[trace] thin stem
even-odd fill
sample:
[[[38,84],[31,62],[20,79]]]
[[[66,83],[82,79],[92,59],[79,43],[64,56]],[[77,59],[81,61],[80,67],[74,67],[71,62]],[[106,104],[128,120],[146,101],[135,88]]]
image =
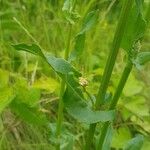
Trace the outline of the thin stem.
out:
[[[115,108],[117,104],[121,94],[126,83],[130,73],[132,69],[133,64],[131,64],[133,63],[129,61],[126,66],[122,74],[122,76],[119,82],[119,84],[117,88],[113,98],[110,105],[109,110],[115,109]],[[105,139],[107,134],[108,128],[110,124],[110,122],[105,122],[107,123],[104,123],[100,137],[98,145],[97,150],[102,150],[104,142]]]
[[[62,80],[61,83],[60,94],[59,98],[58,111],[57,127],[56,128],[56,135],[58,142],[56,145],[56,150],[60,150],[60,142],[61,130],[63,119],[63,110],[64,106],[63,101],[63,95],[65,91],[65,81]],[[66,46],[64,57],[67,61],[68,60],[70,47],[71,39],[72,26],[73,25],[69,24],[69,30],[68,37],[67,41]]]
[[[98,93],[96,101],[95,108],[98,109],[103,100],[104,100],[110,79],[113,69],[116,59],[120,46],[124,33],[125,28],[128,16],[129,16],[131,8],[132,8],[133,0],[125,0],[125,2],[124,2],[120,17],[114,38],[111,50],[108,57],[106,65],[102,79],[102,80]],[[89,150],[90,148],[91,142],[92,144],[92,139],[93,139],[96,126],[96,124],[92,124],[91,123],[90,128],[88,132],[88,135],[86,143],[86,150]],[[91,130],[92,132],[92,133],[90,132]],[[87,146],[88,145],[90,146]]]
[[[103,74],[101,85],[98,92],[96,103],[96,107],[98,108],[102,102],[105,96],[106,92],[110,79],[112,72],[116,59],[120,46],[124,33],[125,28],[127,19],[129,15],[130,11],[132,7],[133,0],[126,0],[123,6],[124,6],[122,10],[120,18],[116,31],[113,42],[111,50],[109,54],[109,55],[104,72],[104,76]]]
[[[64,107],[63,100],[63,96],[65,89],[65,83],[62,79],[61,83],[60,94],[59,98],[58,111],[57,128],[56,126],[56,135],[58,142],[57,140],[58,143],[56,145],[56,150],[60,150],[60,141],[61,137],[60,139],[61,134],[61,130],[63,118],[63,105]]]
[[[31,34],[22,24],[17,18],[13,17],[13,20],[21,27],[32,40],[39,46],[39,43],[37,41]]]
[[[94,141],[92,141],[94,137],[95,129],[96,128],[96,124],[91,124],[87,133],[86,142],[85,146],[85,150],[90,150],[91,148],[92,142]]]

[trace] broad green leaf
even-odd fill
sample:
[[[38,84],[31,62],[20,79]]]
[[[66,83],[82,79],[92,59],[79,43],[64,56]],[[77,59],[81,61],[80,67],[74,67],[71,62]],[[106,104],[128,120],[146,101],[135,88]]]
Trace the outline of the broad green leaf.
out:
[[[64,104],[69,114],[81,122],[87,123],[90,124],[98,122],[104,122],[113,120],[115,116],[115,112],[113,111],[95,111],[87,105],[86,101],[83,96],[82,92],[77,81],[74,80],[72,75],[69,75],[67,81],[68,88],[67,89],[64,95]]]
[[[15,99],[10,105],[10,107],[12,110],[14,112],[22,119],[28,123],[35,125],[46,125],[48,122],[45,115],[40,112],[38,108],[29,107],[27,104],[22,103]]]
[[[144,139],[143,135],[137,135],[136,137],[127,142],[127,144],[125,145],[123,150],[141,150],[141,149],[143,145]]]
[[[150,61],[150,52],[140,52],[137,56],[136,60],[135,61],[136,64],[139,65],[143,65],[148,62]]]
[[[140,2],[138,3],[137,4],[137,5],[133,7],[131,12],[127,20],[126,29],[125,27],[124,38],[123,36],[121,47],[128,52],[129,56],[131,53],[130,53],[132,49],[132,48],[136,42],[142,38],[144,34],[146,27],[146,21],[144,19],[143,15],[141,11],[141,6],[142,8],[141,4],[144,2]]]
[[[53,70],[59,74],[61,74],[65,75],[69,73],[70,72],[74,72],[75,75],[80,76],[80,73],[73,68],[70,63],[65,60],[61,58],[57,58],[48,53],[44,52],[42,52],[41,48],[37,45],[33,44],[30,46],[26,44],[16,44],[18,45],[13,45],[13,46],[16,50],[20,51],[20,50],[29,52],[36,55],[40,56],[45,59],[48,64],[53,68]]]
[[[60,74],[66,75],[71,72],[73,72],[75,75],[80,76],[81,74],[72,67],[70,63],[65,60],[61,58],[57,58],[49,54],[45,54],[46,61],[47,61],[50,66],[54,69],[54,71]]]
[[[71,78],[70,80],[70,73],[74,74],[78,81],[78,78],[81,74],[72,67],[68,62],[61,58],[57,58],[53,56],[46,53],[43,54],[43,55],[45,59],[48,63],[53,69],[54,71],[58,73],[58,75],[63,79],[61,80],[65,80],[69,90],[69,92],[66,91],[65,96],[67,96],[67,98],[65,98],[65,105],[69,113],[76,118],[83,122],[92,123],[98,122],[101,121],[103,122],[113,120],[115,115],[115,112],[113,111],[94,111],[90,108],[88,106],[85,101],[81,98],[82,92],[81,90],[77,90],[79,84],[76,84],[76,82],[74,78]],[[34,50],[30,49],[29,52],[33,53],[32,51]],[[20,49],[23,50],[25,49]],[[69,94],[68,96],[66,95]]]
[[[20,50],[32,53],[33,54],[43,57],[43,54],[40,47],[39,46],[35,44],[29,45],[23,43],[21,44],[12,45],[16,50],[20,51]]]
[[[13,99],[14,99],[15,95],[13,94],[13,90],[10,88],[1,88],[0,91],[0,114],[5,108],[5,106],[6,108]]]

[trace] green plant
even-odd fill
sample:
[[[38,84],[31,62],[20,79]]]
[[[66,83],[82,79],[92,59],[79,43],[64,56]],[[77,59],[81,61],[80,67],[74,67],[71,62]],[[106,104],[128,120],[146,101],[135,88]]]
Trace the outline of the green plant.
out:
[[[32,39],[35,44],[30,45],[24,44],[17,44],[12,46],[17,50],[21,50],[32,53],[41,57],[57,74],[61,79],[60,97],[59,102],[57,127],[56,128],[55,134],[57,138],[56,143],[56,149],[60,149],[61,142],[62,136],[61,131],[63,115],[63,107],[65,107],[69,114],[79,121],[87,124],[91,124],[86,139],[86,144],[85,149],[90,149],[93,140],[95,128],[98,122],[104,122],[102,130],[100,134],[100,139],[97,148],[99,150],[104,148],[106,142],[110,142],[106,138],[108,133],[110,129],[111,123],[115,117],[115,113],[116,105],[121,94],[124,86],[134,64],[138,68],[146,62],[149,61],[149,52],[138,52],[140,48],[138,44],[142,37],[146,28],[145,23],[142,12],[142,1],[138,0],[135,2],[131,0],[125,0],[119,23],[117,29],[112,46],[112,47],[106,66],[99,91],[96,100],[96,104],[94,96],[86,90],[86,84],[84,84],[84,80],[79,81],[82,75],[71,65],[81,55],[84,50],[86,35],[89,30],[97,23],[99,12],[99,10],[93,10],[89,13],[85,15],[83,19],[83,23],[79,32],[75,38],[75,45],[73,50],[69,56],[71,45],[72,31],[73,25],[78,17],[80,17],[75,10],[76,1],[66,0],[63,8],[65,17],[69,26],[69,30],[66,44],[65,53],[64,59],[56,57],[46,52],[20,22],[15,20],[28,35]],[[118,86],[109,106],[109,110],[102,111],[100,110],[102,106],[105,102],[105,98],[108,86],[117,55],[120,47],[127,51],[127,64],[124,70],[122,75]],[[46,122],[44,118],[39,119],[34,115],[35,110],[23,104],[21,108],[25,109],[20,111],[18,101],[14,100],[11,104],[12,109],[22,116],[26,120],[30,122],[38,123],[43,124]],[[143,139],[141,136],[137,136],[129,142],[127,144],[126,149],[132,145],[132,141],[140,150],[140,146],[136,143],[140,141],[142,143]],[[91,99],[90,105],[86,99]],[[146,18],[150,18],[148,14]],[[23,115],[27,113],[27,116]],[[29,115],[32,118],[28,118]],[[135,26],[137,27],[135,31]],[[133,20],[130,18],[134,18]],[[35,98],[35,100],[39,98]],[[35,103],[33,102],[31,105]],[[29,91],[25,92],[28,93]]]
[[[143,37],[147,26],[145,21],[144,18],[142,10],[142,1],[136,1],[136,6],[133,6],[131,13],[127,21],[127,23],[124,36],[122,43],[122,46],[127,53],[127,62],[123,72],[117,88],[115,93],[111,101],[111,103],[109,107],[109,110],[115,109],[122,92],[124,87],[131,72],[133,65],[134,65],[137,67],[141,65],[143,65],[148,61],[150,56],[149,52],[140,52],[141,45],[141,41]],[[103,148],[103,144],[105,139],[110,122],[106,122],[103,126],[100,137],[98,147],[97,149],[101,149]],[[149,12],[149,8],[146,15],[147,20],[147,24],[149,21]],[[130,18],[134,18],[133,20]]]
[[[108,57],[107,63],[105,69],[103,76],[101,85],[99,89],[95,105],[96,109],[99,109],[100,105],[105,98],[106,92],[110,79],[112,72],[116,59],[120,46],[124,33],[125,27],[126,21],[127,23],[127,18],[130,13],[130,9],[131,11],[133,1],[131,0],[126,0],[124,3],[121,14],[120,18],[116,31],[113,42],[112,47],[112,48]],[[91,144],[91,142],[93,138],[96,126],[96,124],[92,124],[91,126],[90,124],[90,128],[88,132],[87,142],[85,147],[87,147],[84,149],[89,149]]]

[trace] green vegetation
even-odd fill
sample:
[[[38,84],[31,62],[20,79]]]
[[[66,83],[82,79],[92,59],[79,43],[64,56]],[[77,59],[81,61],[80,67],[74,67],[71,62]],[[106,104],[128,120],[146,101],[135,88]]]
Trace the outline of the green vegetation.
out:
[[[59,150],[108,150],[112,149],[121,150],[149,150],[150,144],[150,109],[149,94],[150,86],[149,81],[150,67],[149,63],[150,59],[149,42],[150,34],[149,30],[150,10],[150,2],[145,0],[85,0],[81,1],[75,0],[45,0],[41,1],[31,0],[20,0],[16,1],[6,0],[0,0],[0,104],[0,149],[5,150],[44,150],[54,149]]]

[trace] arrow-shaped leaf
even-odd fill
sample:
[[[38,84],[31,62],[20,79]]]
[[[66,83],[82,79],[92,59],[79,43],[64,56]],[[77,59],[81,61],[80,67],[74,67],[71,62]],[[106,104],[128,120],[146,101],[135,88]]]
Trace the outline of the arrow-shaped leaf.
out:
[[[78,82],[76,81],[81,74],[77,71],[65,60],[61,58],[57,58],[46,53],[42,53],[42,52],[38,46],[38,51],[34,51],[36,50],[31,48],[33,47],[24,45],[26,48],[28,47],[29,49],[22,49],[24,48],[19,49],[15,46],[13,47],[17,49],[15,50],[21,50],[33,53],[34,54],[41,56],[44,56],[44,58],[48,63],[54,70],[54,71],[58,73],[58,74],[66,83],[68,87],[65,93],[64,98],[64,103],[67,110],[72,116],[80,121],[85,122],[91,124],[91,123],[95,123],[100,121],[102,122],[109,121],[114,119],[115,113],[114,111],[93,111],[87,104],[83,97],[82,90],[80,90],[80,86]],[[74,74],[74,78],[73,76]]]

